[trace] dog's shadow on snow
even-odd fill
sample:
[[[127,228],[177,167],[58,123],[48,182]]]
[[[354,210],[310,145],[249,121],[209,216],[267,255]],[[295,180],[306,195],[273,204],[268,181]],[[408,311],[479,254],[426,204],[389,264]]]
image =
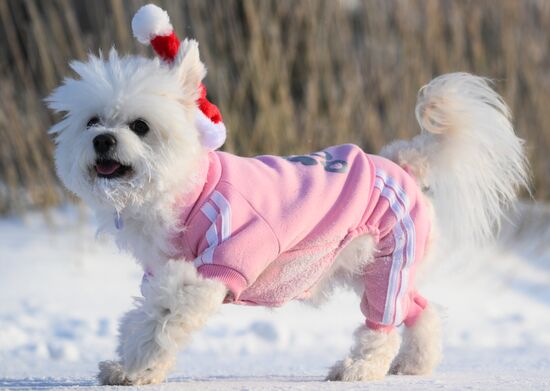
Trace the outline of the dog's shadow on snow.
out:
[[[72,387],[89,387],[98,385],[96,379],[65,379],[43,378],[26,378],[22,379],[0,379],[0,389],[18,390],[37,389],[65,388]]]
[[[19,390],[24,390],[49,389],[60,388],[64,389],[68,388],[99,387],[98,381],[92,378],[82,379],[59,379],[47,378],[30,378],[16,379],[8,378],[0,379],[0,389]],[[165,384],[201,382],[205,383],[210,382],[240,382],[245,381],[247,382],[264,381],[268,380],[278,382],[305,383],[318,382],[324,380],[320,377],[310,376],[252,376],[236,376],[227,375],[225,376],[191,377],[183,376],[169,378]]]
[[[218,376],[196,377],[180,376],[170,377],[167,382],[172,383],[206,382],[218,382],[222,381],[227,382],[252,382],[259,381],[264,382],[267,380],[271,382],[279,382],[283,383],[287,382],[292,383],[303,383],[322,382],[324,377],[316,376],[291,376],[269,375],[245,376],[220,375]]]

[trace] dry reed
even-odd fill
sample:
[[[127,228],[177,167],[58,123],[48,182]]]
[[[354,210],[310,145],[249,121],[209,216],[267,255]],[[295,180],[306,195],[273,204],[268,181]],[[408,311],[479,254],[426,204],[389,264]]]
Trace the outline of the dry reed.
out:
[[[210,72],[206,81],[211,99],[220,106],[231,135],[224,149],[248,155],[262,153],[284,154],[314,150],[333,143],[355,142],[373,153],[394,137],[407,137],[417,132],[413,111],[417,89],[437,74],[454,71],[468,71],[495,79],[497,88],[511,107],[518,132],[525,138],[534,174],[534,195],[540,199],[549,197],[550,144],[550,2],[542,0],[442,1],[355,0],[323,1],[261,0],[157,1],[168,10],[179,36],[194,36],[201,42],[201,54]],[[67,61],[115,46],[124,53],[153,55],[150,50],[137,44],[130,34],[130,19],[143,1],[0,0],[0,213],[25,211],[28,207],[46,207],[67,199],[55,176],[52,159],[53,146],[45,131],[54,120],[41,101],[68,72]]]

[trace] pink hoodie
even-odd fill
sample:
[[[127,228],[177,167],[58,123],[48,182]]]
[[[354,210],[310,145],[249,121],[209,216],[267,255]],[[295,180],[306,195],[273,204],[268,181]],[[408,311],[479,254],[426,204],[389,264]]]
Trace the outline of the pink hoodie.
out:
[[[368,234],[373,236],[377,244],[375,256],[362,271],[365,288],[361,308],[371,328],[385,328],[404,323],[411,324],[427,302],[416,293],[413,285],[415,269],[425,250],[430,224],[425,202],[416,182],[401,168],[389,160],[364,153],[358,146],[348,144],[333,147],[305,156],[263,156],[244,158],[221,152],[210,152],[208,172],[205,185],[182,217],[187,229],[175,239],[183,258],[192,259],[202,276],[221,280],[230,291],[227,301],[242,304],[279,306],[292,299],[304,299],[332,265],[340,250],[359,235]]]

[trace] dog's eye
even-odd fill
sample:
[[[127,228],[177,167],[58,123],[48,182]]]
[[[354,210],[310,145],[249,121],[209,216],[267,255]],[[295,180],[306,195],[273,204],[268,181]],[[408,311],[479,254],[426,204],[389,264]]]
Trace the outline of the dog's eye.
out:
[[[91,117],[87,123],[86,127],[89,128],[98,125],[100,123],[100,119],[97,117]]]
[[[138,135],[140,136],[144,136],[149,130],[150,129],[148,124],[143,120],[139,119],[137,119],[129,124],[130,129]]]

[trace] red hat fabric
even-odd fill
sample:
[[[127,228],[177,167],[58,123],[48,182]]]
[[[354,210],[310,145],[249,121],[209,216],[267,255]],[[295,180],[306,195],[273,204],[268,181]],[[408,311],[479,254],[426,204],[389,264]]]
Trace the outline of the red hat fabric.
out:
[[[180,42],[174,31],[167,12],[154,4],[147,4],[139,9],[134,16],[132,20],[132,28],[134,36],[143,44],[150,44],[161,59],[168,63],[172,63],[177,55]],[[196,119],[196,124],[198,129],[201,134],[201,142],[207,148],[214,150],[222,146],[225,141],[226,135],[226,129],[219,109],[206,98],[206,88],[201,82],[200,87],[200,96],[197,102],[200,112]]]
[[[173,31],[168,35],[163,36],[161,35],[157,36],[150,40],[150,43],[154,49],[157,54],[164,60],[168,62],[172,62],[177,54],[179,46],[179,40]]]

